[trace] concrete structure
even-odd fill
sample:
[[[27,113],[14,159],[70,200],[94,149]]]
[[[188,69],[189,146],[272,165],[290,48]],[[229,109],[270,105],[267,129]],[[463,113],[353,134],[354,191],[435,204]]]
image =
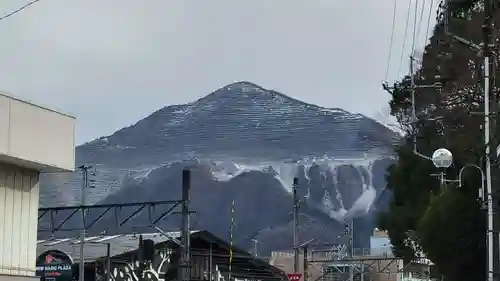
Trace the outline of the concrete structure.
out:
[[[74,170],[75,160],[75,121],[74,117],[15,98],[4,93],[0,93],[0,280],[23,280],[27,278],[34,277],[35,273],[39,194],[39,172],[65,172]]]

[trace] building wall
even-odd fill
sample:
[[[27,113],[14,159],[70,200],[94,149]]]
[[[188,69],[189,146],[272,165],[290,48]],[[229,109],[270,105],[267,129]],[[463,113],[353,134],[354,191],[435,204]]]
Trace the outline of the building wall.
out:
[[[75,159],[75,119],[70,116],[4,95],[0,92],[0,162],[15,164],[37,170],[48,170],[52,171],[63,170],[73,170]]]
[[[393,255],[392,251],[392,247],[389,238],[383,237],[379,237],[371,236],[370,239],[370,254],[373,256],[391,256]]]
[[[0,164],[0,274],[19,275],[35,275],[35,267],[38,215],[39,187],[39,173],[33,170],[17,167],[12,165]]]

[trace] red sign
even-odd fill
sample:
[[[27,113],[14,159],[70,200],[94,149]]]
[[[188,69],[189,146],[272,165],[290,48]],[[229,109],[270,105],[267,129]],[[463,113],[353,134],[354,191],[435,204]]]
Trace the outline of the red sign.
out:
[[[302,274],[300,273],[289,273],[291,274],[287,274],[287,276],[289,280],[290,281],[300,281],[302,277]]]

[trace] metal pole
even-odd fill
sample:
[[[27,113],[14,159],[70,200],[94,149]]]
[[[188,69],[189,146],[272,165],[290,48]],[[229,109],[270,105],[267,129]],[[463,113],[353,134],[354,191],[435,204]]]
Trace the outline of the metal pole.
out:
[[[485,161],[486,171],[486,181],[487,203],[487,214],[488,218],[487,222],[488,226],[487,234],[488,242],[488,281],[493,281],[494,275],[494,258],[493,254],[494,250],[493,245],[494,241],[493,236],[493,208],[492,189],[491,166],[490,127],[490,89],[489,68],[490,64],[488,55],[484,57],[484,113],[485,117],[484,124],[485,125],[484,132],[485,151],[486,157]]]
[[[496,153],[492,154],[491,151],[492,142],[494,142],[496,138],[491,138],[490,133],[491,127],[495,122],[490,120],[490,104],[491,102],[496,100],[495,95],[490,98],[491,86],[490,74],[492,65],[491,66],[490,56],[492,55],[490,45],[494,43],[492,39],[493,15],[493,0],[484,0],[484,11],[485,19],[483,27],[483,41],[484,47],[483,51],[484,61],[484,113],[485,117],[484,124],[485,161],[486,171],[486,187],[488,226],[487,234],[488,240],[488,281],[493,281],[494,279],[495,262],[494,257],[494,236],[493,229],[494,225],[492,191],[493,191],[491,166],[492,160],[491,158],[496,156]],[[497,108],[496,101],[492,103],[493,114],[497,114]]]
[[[478,191],[478,199],[480,199],[482,203],[486,199],[485,196],[485,191],[486,193],[485,186],[485,175],[482,168],[475,164],[466,164],[460,169],[458,179],[459,187],[462,187],[463,183],[462,176],[465,169],[469,167],[475,168],[480,172],[481,176],[481,187]]]
[[[354,245],[353,240],[354,234],[353,219],[351,219],[349,225],[349,231],[348,240],[349,238],[348,246],[349,256],[351,259],[352,260],[354,256]],[[352,281],[353,281],[354,277],[354,264],[351,260],[349,268],[349,280]]]
[[[294,208],[293,215],[293,241],[294,263],[294,273],[298,273],[299,269],[299,239],[298,235],[299,229],[299,202],[297,194],[298,181],[298,177],[294,177],[293,182],[293,204]]]
[[[181,237],[182,248],[181,255],[181,263],[179,267],[179,280],[187,281],[190,280],[190,224],[189,205],[190,195],[189,197],[190,189],[190,180],[191,175],[189,170],[186,169],[182,171],[182,214]]]
[[[85,267],[84,250],[84,245],[86,233],[86,222],[85,224],[86,211],[84,207],[86,204],[86,190],[88,187],[88,170],[92,167],[83,165],[78,168],[82,170],[82,177],[83,177],[82,181],[81,194],[82,218],[82,231],[80,235],[80,253],[79,276],[79,280],[84,281],[84,271]]]
[[[108,243],[106,245],[106,279],[107,281],[111,281],[111,245],[112,244]]]
[[[139,266],[137,270],[138,271],[137,273],[139,280],[139,281],[143,281],[144,279],[144,249],[143,236],[141,235],[139,235],[139,239],[138,248],[139,249],[138,258]]]
[[[257,257],[258,255],[257,246],[258,240],[254,239],[252,239],[253,249],[252,248],[253,254],[253,255]]]
[[[308,271],[308,246],[307,244],[303,246],[303,268],[304,270],[303,275],[303,279],[304,281],[308,281],[309,272]]]
[[[416,101],[415,92],[416,84],[415,86],[414,67],[414,59],[413,55],[411,56],[410,57],[410,89],[411,93],[412,111],[412,123],[414,127],[416,123],[417,122],[416,109]],[[417,139],[416,132],[413,132],[413,153],[417,155],[419,155],[417,148]]]
[[[360,281],[364,281],[364,272],[365,274],[364,270],[365,272],[364,268],[364,264],[362,261],[361,266],[361,274]]]
[[[209,248],[209,280],[212,281],[213,279],[212,273],[213,274],[212,270],[213,264],[213,256],[212,258],[213,251],[212,253],[213,249],[212,250],[213,246],[212,243],[210,243]]]

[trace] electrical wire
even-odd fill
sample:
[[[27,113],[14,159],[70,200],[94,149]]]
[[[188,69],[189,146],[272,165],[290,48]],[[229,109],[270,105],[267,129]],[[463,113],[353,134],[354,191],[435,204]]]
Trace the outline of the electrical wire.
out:
[[[429,42],[430,38],[430,33],[429,35],[431,21],[431,17],[434,1],[432,0],[430,2],[429,12],[428,15],[426,31],[426,35],[425,44],[424,46],[427,46]]]
[[[392,24],[390,40],[389,49],[388,59],[387,64],[385,76],[385,81],[387,81],[389,73],[390,68],[390,64],[392,55],[393,41],[395,28],[395,24],[397,8],[397,0],[394,0],[393,7],[393,13]]]
[[[411,7],[412,0],[409,0],[408,5],[406,20],[405,26],[405,30],[403,40],[403,44],[401,52],[397,75],[399,78],[400,72],[401,74],[401,69],[404,55],[406,46],[406,41],[410,15]]]
[[[417,38],[417,24],[418,6],[418,0],[415,0],[414,17],[413,31],[412,38],[412,42],[411,55],[413,56],[415,52],[416,48]]]
[[[0,20],[3,20],[8,18],[22,11],[32,5],[40,1],[41,0],[34,0],[24,5],[19,8],[8,13],[0,17]]]
[[[420,14],[418,22],[417,31],[417,36],[416,34],[417,40],[417,45],[420,45],[418,44],[419,40],[421,31],[422,23],[424,15],[425,6],[426,4],[426,0],[423,0],[421,7]]]

